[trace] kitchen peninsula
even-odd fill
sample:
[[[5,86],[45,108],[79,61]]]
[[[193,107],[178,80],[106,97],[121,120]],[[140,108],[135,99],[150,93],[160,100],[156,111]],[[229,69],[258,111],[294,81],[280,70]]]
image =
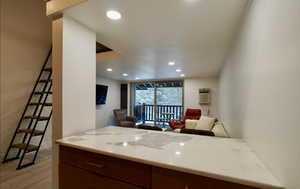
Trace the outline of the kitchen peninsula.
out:
[[[164,189],[168,188],[177,189],[279,189],[284,188],[273,176],[256,156],[244,141],[237,139],[212,137],[166,132],[152,131],[111,126],[100,129],[88,131],[75,136],[67,137],[57,141],[60,146],[59,176],[60,184],[60,189],[102,188],[111,189]]]

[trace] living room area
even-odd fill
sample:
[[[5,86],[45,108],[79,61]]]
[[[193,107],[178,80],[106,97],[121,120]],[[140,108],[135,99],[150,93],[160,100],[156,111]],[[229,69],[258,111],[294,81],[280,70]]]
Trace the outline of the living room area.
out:
[[[96,78],[96,127],[99,128],[107,126],[116,126],[154,130],[163,131],[171,131],[192,134],[229,137],[222,123],[218,119],[218,103],[219,79],[217,75],[202,77],[186,77],[185,70],[181,69],[182,64],[172,61],[166,62],[162,67],[166,72],[160,77],[152,77],[135,68],[134,65],[126,64],[122,61],[122,57],[118,56],[112,51],[101,52],[100,47],[97,51]],[[111,55],[108,60],[107,55]],[[97,42],[98,46],[101,43]]]

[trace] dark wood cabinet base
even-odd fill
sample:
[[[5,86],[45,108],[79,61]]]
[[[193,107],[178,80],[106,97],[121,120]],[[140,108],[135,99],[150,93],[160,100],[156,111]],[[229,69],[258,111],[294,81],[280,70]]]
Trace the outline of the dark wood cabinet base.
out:
[[[205,177],[180,172],[161,168],[153,167],[152,174],[152,189],[165,189],[169,188],[176,189],[258,189],[251,187],[242,185],[223,181]]]
[[[59,178],[59,189],[144,189],[165,189],[169,188],[174,189],[259,189],[242,185],[190,174],[185,173],[161,168],[112,157],[89,152],[68,147],[60,146]]]
[[[142,188],[116,180],[100,175],[92,173],[83,169],[81,169],[68,165],[64,165],[60,166],[60,181],[59,188],[62,189],[115,189],[142,189]]]

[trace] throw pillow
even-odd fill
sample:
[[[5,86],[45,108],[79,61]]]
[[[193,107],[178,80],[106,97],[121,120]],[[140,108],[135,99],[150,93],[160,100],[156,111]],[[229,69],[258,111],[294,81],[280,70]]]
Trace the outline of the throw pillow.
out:
[[[197,121],[199,120],[191,120],[187,119],[185,122],[185,128],[188,129],[195,129],[197,125]]]
[[[206,130],[211,131],[216,121],[216,118],[213,118],[205,116],[200,116],[202,117],[198,120],[197,121],[197,126],[194,128],[197,130]]]

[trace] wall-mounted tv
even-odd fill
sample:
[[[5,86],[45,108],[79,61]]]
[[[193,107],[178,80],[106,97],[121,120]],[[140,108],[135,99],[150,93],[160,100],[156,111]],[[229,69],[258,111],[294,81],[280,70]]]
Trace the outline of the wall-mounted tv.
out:
[[[102,85],[96,85],[96,103],[97,105],[106,104],[107,93],[108,91],[108,86]]]

